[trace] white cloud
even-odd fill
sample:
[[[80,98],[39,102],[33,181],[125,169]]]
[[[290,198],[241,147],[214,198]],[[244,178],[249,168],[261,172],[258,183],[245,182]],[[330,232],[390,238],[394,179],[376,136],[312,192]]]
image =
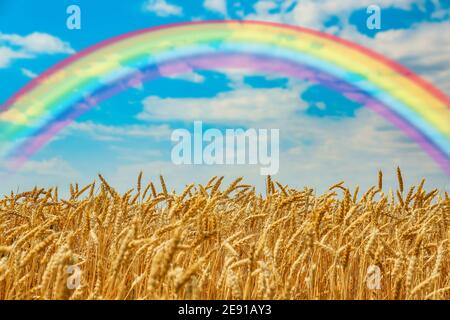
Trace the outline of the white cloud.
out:
[[[21,59],[30,58],[32,57],[28,54],[24,52],[18,51],[16,51],[8,47],[2,46],[0,46],[0,68],[4,68],[9,66],[12,61],[16,59]]]
[[[37,160],[29,160],[20,170],[20,171],[12,176],[6,176],[2,177],[3,181],[0,187],[0,193],[3,194],[13,191],[17,192],[28,191],[32,189],[36,186],[43,188],[58,187],[62,195],[66,194],[70,183],[84,183],[86,178],[90,179],[92,177],[85,177],[72,166],[68,161],[58,157],[47,158],[49,159]]]
[[[158,16],[162,17],[175,16],[181,16],[183,13],[183,8],[179,6],[172,4],[169,3],[164,0],[148,0],[144,5],[144,10],[150,12],[154,13]]]
[[[57,176],[63,174],[72,176],[76,176],[77,174],[76,170],[67,162],[59,158],[51,158],[51,159],[36,161],[38,160],[32,160],[27,162],[21,170],[22,173],[32,173],[38,175],[48,175]]]
[[[0,42],[5,42],[11,45],[18,46],[23,50],[30,53],[44,54],[53,54],[60,53],[73,54],[75,51],[71,47],[69,43],[63,41],[58,38],[46,33],[35,32],[26,36],[22,36],[15,34],[6,34],[0,33]]]
[[[25,36],[21,36],[16,34],[6,34],[0,32],[0,68],[8,67],[14,60],[21,59],[30,59],[40,54],[55,54],[59,53],[66,54],[72,54],[75,52],[71,47],[69,43],[65,42],[54,36],[44,33],[35,32]],[[25,74],[23,69],[21,73]],[[27,75],[30,76],[31,72]]]
[[[390,30],[377,33],[374,38],[367,37],[359,33],[354,26],[347,26],[339,36],[351,40],[385,55],[390,58],[399,62],[413,70],[420,75],[425,77],[450,95],[450,72],[448,67],[450,64],[450,37],[443,37],[442,34],[446,34],[450,32],[450,20],[438,23],[424,23],[418,24],[408,29]]]
[[[227,16],[227,7],[226,0],[204,0],[203,5],[205,8],[211,11],[219,13],[224,16]]]
[[[268,14],[270,10],[272,10],[278,8],[278,3],[274,1],[259,1],[255,3],[254,8],[256,12]]]
[[[338,1],[324,0],[302,0],[292,12],[294,21],[298,24],[307,27],[318,28],[322,29],[324,27],[324,23],[332,16],[337,16],[346,21],[352,12],[357,9],[365,9],[369,6],[375,4],[382,8],[393,7],[407,10],[414,5],[423,5],[426,0],[419,0],[415,1],[407,0],[379,0],[374,2],[373,0],[342,0]]]
[[[29,78],[36,78],[38,75],[30,70],[26,68],[21,68],[21,70],[22,74]]]
[[[290,1],[287,3],[281,3],[275,0],[260,0],[254,6],[255,12],[245,17],[250,19],[274,21],[288,23],[321,30],[325,29],[324,23],[332,16],[337,16],[342,20],[347,20],[350,14],[357,9],[366,8],[371,5],[376,4],[382,8],[393,7],[404,9],[410,9],[413,5],[424,6],[425,0],[412,1],[410,0],[379,0],[374,2],[373,0],[312,0]],[[285,12],[295,1],[297,3],[293,10]],[[269,12],[269,10],[276,8],[280,9],[275,13]]]
[[[168,125],[133,125],[113,126],[100,124],[90,121],[78,122],[72,124],[68,129],[68,133],[78,132],[82,132],[87,134],[94,139],[98,141],[120,141],[126,138],[140,138],[165,139],[169,139],[172,131]]]
[[[182,80],[195,83],[202,83],[205,81],[205,77],[198,73],[191,71],[193,72],[182,73],[177,75],[165,76],[166,77],[171,79],[175,79]]]
[[[150,159],[161,158],[163,154],[161,149],[157,149],[139,148],[140,149],[129,147],[131,146],[126,146],[108,145],[108,149],[114,152],[119,158],[125,162],[129,162],[133,163],[138,162],[138,163],[142,161],[142,159]]]
[[[179,66],[183,65],[183,68],[184,72],[180,73],[174,73],[173,68],[170,66],[159,66],[158,70],[162,77],[173,79],[185,80],[186,81],[197,83],[201,83],[205,81],[205,77],[195,71],[194,70],[190,64],[182,62],[178,62],[177,67],[179,64]]]
[[[396,186],[395,169],[399,164],[405,176],[405,184],[417,184],[423,176],[427,178],[427,186],[449,190],[450,181],[430,158],[417,145],[405,138],[404,134],[373,112],[363,108],[358,111],[355,118],[348,118],[338,121],[325,118],[301,117],[291,117],[290,121],[283,120],[280,136],[283,145],[288,141],[292,147],[284,147],[280,154],[280,171],[274,178],[299,189],[307,185],[317,188],[320,192],[338,181],[345,180],[352,188],[359,184],[363,190],[376,183],[377,170],[382,169],[385,174],[384,187]],[[190,165],[175,165],[167,160],[154,161],[151,157],[143,155],[140,159],[134,158],[132,163],[119,165],[106,175],[112,184],[122,190],[126,190],[134,185],[137,176],[141,170],[153,181],[158,181],[159,173],[164,175],[170,189],[174,188],[179,191],[186,185],[193,182],[203,183],[215,175],[226,175],[225,185],[238,176],[244,176],[246,183],[256,184],[261,192],[264,188],[264,177],[260,176],[259,165],[231,165],[226,166]],[[278,123],[278,120],[271,120],[263,124]],[[311,144],[302,141],[315,141]]]
[[[435,12],[432,13],[432,17],[436,19],[442,19],[450,16],[450,8],[442,8],[441,1],[444,2],[441,0],[431,0],[431,1],[436,9]]]
[[[386,174],[391,174],[396,166],[400,165],[405,173],[409,183],[414,183],[425,177],[437,187],[448,189],[450,180],[442,174],[441,170],[427,154],[417,145],[406,137],[404,133],[399,130],[378,115],[368,109],[364,108],[357,111],[355,118],[344,118],[338,121],[325,118],[299,118],[283,128],[281,134],[289,137],[294,146],[287,151],[285,159],[280,162],[280,178],[289,180],[291,175],[297,179],[303,180],[314,185],[324,187],[334,181],[345,180],[354,185],[359,184],[365,187],[375,183],[374,179],[378,169],[382,169]],[[394,176],[389,175],[385,185],[394,185]],[[297,143],[293,142],[303,140],[311,143]]]
[[[199,120],[224,123],[256,123],[264,120],[268,120],[278,118],[283,114],[288,115],[297,110],[305,108],[304,103],[299,99],[300,87],[293,89],[278,88],[262,89],[256,89],[245,87],[241,87],[231,91],[219,93],[215,98],[162,98],[155,96],[147,97],[143,102],[144,108],[142,112],[138,114],[137,118],[141,120],[179,120],[188,121]]]
[[[3,185],[0,188],[0,192],[9,192],[13,190],[22,190],[22,191],[30,189],[37,185],[41,187],[48,187],[52,185],[60,185],[62,182],[65,183],[71,180],[76,180],[81,178],[78,171],[74,169],[72,165],[67,162],[67,161],[57,157],[41,160],[30,160],[22,167],[18,173],[11,177],[5,176]]]

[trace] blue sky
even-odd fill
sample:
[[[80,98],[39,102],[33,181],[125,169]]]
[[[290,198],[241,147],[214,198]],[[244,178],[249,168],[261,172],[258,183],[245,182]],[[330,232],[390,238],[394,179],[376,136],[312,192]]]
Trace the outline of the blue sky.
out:
[[[63,187],[72,182],[84,183],[94,179],[97,173],[102,173],[122,190],[132,186],[139,171],[143,169],[148,179],[164,173],[173,187],[179,188],[193,181],[203,182],[211,176],[226,174],[229,179],[243,174],[251,184],[264,185],[257,166],[175,166],[170,162],[171,132],[177,128],[191,129],[194,120],[202,120],[209,126],[219,128],[280,128],[281,148],[279,180],[298,187],[309,185],[321,190],[337,181],[346,180],[349,185],[369,186],[374,183],[377,169],[385,170],[387,184],[392,183],[395,166],[401,165],[409,183],[415,183],[425,176],[431,185],[449,190],[449,180],[423,151],[392,125],[364,107],[346,99],[338,93],[318,85],[268,74],[249,74],[225,72],[195,72],[175,78],[159,79],[130,90],[102,103],[76,121],[43,149],[10,181],[1,185],[0,191],[21,190],[38,185]],[[239,1],[205,0],[182,1],[172,0],[95,1],[89,0],[54,1],[0,0],[0,104],[34,77],[68,56],[105,39],[134,30],[175,22],[216,19],[246,19],[272,21],[304,26],[337,35],[375,50],[407,66],[450,95],[450,1],[360,0]],[[377,3],[382,9],[381,30],[368,30],[366,7]],[[81,7],[81,30],[66,29],[66,7],[73,4]],[[216,112],[219,105],[227,105],[226,117]],[[192,116],[201,107],[201,119]]]

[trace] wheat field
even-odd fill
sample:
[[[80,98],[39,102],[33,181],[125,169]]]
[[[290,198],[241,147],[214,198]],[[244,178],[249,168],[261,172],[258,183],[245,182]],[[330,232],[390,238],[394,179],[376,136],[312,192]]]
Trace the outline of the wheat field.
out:
[[[450,199],[447,193],[437,190],[425,191],[424,180],[417,186],[405,188],[401,171],[397,169],[398,189],[384,191],[383,176],[379,171],[377,184],[364,192],[349,190],[342,181],[319,196],[311,188],[296,190],[267,178],[265,195],[257,194],[253,186],[244,184],[242,177],[223,187],[223,177],[214,177],[205,185],[190,185],[181,193],[169,192],[163,178],[157,183],[144,184],[140,173],[136,187],[121,195],[102,178],[85,187],[71,186],[70,197],[59,198],[57,189],[35,189],[27,192],[5,196],[0,202],[0,299],[450,299]],[[74,280],[74,267],[78,271]]]

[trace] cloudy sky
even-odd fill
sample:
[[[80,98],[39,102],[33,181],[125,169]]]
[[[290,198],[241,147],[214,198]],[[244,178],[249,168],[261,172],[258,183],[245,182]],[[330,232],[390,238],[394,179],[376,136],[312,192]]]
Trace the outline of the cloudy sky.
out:
[[[276,179],[296,187],[313,186],[320,191],[337,181],[344,180],[351,186],[359,185],[366,187],[375,183],[377,170],[383,169],[388,185],[393,183],[395,166],[400,165],[405,173],[407,182],[413,184],[426,177],[430,186],[449,190],[450,180],[420,148],[400,131],[375,113],[329,89],[310,83],[269,74],[250,74],[239,72],[215,72],[205,71],[156,80],[132,89],[102,103],[76,121],[36,154],[18,174],[0,183],[0,192],[29,189],[35,185],[67,187],[70,182],[88,183],[100,172],[121,190],[133,187],[139,171],[143,170],[147,179],[154,179],[164,173],[171,187],[178,189],[193,181],[202,182],[215,175],[225,175],[228,180],[244,175],[247,181],[262,186],[265,178],[259,175],[259,166],[175,166],[170,159],[172,130],[179,128],[192,129],[194,120],[202,120],[210,128],[280,128],[280,169]],[[316,29],[348,39],[386,55],[411,69],[450,96],[450,1],[428,0],[260,0],[238,1],[212,0],[135,0],[131,1],[53,0],[0,0],[0,104],[32,79],[56,63],[79,51],[105,39],[135,30],[175,22],[217,19],[228,19],[273,21]],[[81,30],[67,30],[66,25],[66,7],[76,3],[81,9]],[[381,30],[367,30],[367,6],[377,4],[382,8]]]

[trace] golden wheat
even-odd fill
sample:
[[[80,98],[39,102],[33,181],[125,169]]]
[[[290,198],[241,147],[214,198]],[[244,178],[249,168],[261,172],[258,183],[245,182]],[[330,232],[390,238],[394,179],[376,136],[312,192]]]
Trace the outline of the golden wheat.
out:
[[[377,184],[358,197],[359,187],[352,191],[340,181],[322,195],[316,195],[310,187],[297,191],[267,176],[265,196],[256,192],[253,186],[242,184],[243,177],[236,179],[229,186],[223,187],[224,177],[214,177],[205,185],[190,184],[179,194],[169,192],[164,177],[160,177],[160,193],[153,183],[143,184],[143,174],[139,173],[136,187],[121,195],[100,176],[100,186],[94,182],[84,187],[72,184],[68,199],[60,199],[57,188],[47,190],[36,188],[29,192],[9,195],[0,200],[0,299],[374,299],[450,299],[450,200],[447,193],[441,193],[437,190],[425,191],[425,179],[416,187],[410,187],[405,197],[402,172],[397,168],[398,190],[391,190],[385,195],[383,191],[383,174],[379,171]],[[367,287],[369,266],[381,269],[380,290]],[[69,288],[70,266],[79,268],[79,286]]]

